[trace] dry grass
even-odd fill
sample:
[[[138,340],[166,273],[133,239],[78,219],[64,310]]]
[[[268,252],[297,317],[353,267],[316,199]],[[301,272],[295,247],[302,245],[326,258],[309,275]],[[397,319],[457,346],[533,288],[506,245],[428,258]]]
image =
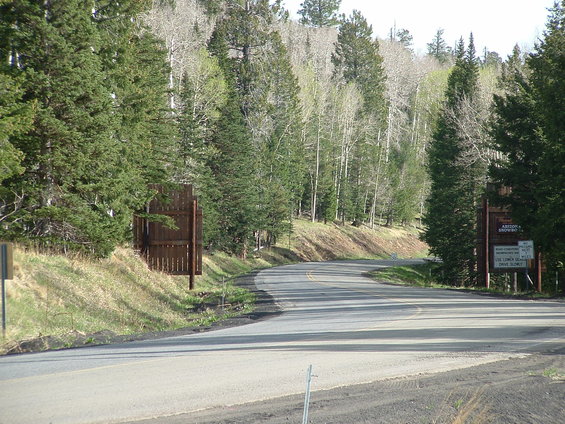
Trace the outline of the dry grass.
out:
[[[395,252],[399,258],[424,256],[427,252],[427,245],[419,240],[416,231],[399,228],[393,228],[379,227],[372,229],[363,226],[358,228],[351,226],[342,226],[334,224],[325,225],[321,223],[312,223],[304,221],[295,221],[295,233],[292,238],[292,247],[297,256],[303,260],[314,261],[341,259],[387,258]]]
[[[342,258],[365,258],[388,257],[392,252],[401,256],[416,256],[425,251],[425,245],[417,240],[415,235],[405,231],[381,228],[377,231],[366,228],[342,227],[334,225],[314,224],[304,221],[295,221],[295,234],[291,237],[289,250],[289,239],[282,240],[279,247],[263,250],[244,261],[221,253],[205,255],[203,263],[204,276],[197,278],[195,291],[188,291],[188,277],[175,277],[149,270],[147,266],[131,249],[118,248],[109,259],[93,260],[78,256],[52,255],[16,248],[14,256],[14,280],[7,281],[7,334],[0,346],[0,353],[22,340],[44,336],[72,337],[106,331],[123,335],[150,331],[169,330],[221,319],[210,306],[218,303],[227,289],[228,303],[238,306],[236,311],[228,311],[228,315],[248,311],[252,308],[253,295],[233,285],[230,278],[256,269],[298,261],[315,261]]]

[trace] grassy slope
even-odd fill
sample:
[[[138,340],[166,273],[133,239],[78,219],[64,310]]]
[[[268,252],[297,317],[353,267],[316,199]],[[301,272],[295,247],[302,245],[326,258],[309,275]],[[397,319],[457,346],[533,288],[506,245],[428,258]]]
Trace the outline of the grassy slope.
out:
[[[379,228],[375,230],[345,226],[315,224],[300,220],[295,222],[295,231],[292,237],[281,240],[277,248],[263,250],[245,261],[219,253],[204,256],[204,276],[197,278],[196,291],[188,291],[188,277],[175,277],[152,271],[129,249],[120,248],[108,259],[92,261],[79,257],[51,255],[15,249],[15,279],[7,282],[7,309],[8,323],[6,337],[0,344],[0,352],[8,350],[23,340],[48,335],[58,336],[64,342],[84,334],[86,344],[90,341],[87,335],[103,331],[110,331],[117,334],[129,334],[178,328],[205,323],[250,310],[253,303],[253,295],[233,285],[230,278],[259,268],[299,261],[314,261],[341,258],[367,258],[386,257],[395,252],[401,257],[417,256],[425,253],[426,246],[417,240],[417,234],[406,230]],[[228,306],[218,309],[224,295]]]

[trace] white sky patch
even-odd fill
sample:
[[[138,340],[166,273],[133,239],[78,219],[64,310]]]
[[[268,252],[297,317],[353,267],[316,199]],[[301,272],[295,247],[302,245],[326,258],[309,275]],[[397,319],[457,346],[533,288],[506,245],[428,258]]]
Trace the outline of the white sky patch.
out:
[[[467,44],[471,31],[474,36],[477,52],[481,57],[485,46],[490,51],[495,51],[505,60],[517,43],[522,49],[531,50],[543,33],[549,12],[548,8],[553,6],[555,0],[382,0],[342,0],[340,12],[349,16],[353,9],[358,9],[373,27],[374,35],[380,38],[386,38],[391,28],[396,25],[397,29],[408,29],[414,38],[414,47],[417,53],[426,54],[426,44],[432,40],[438,29],[444,29],[444,39],[452,48],[461,36]],[[292,19],[298,19],[297,13],[303,0],[284,0],[286,8],[290,11]]]

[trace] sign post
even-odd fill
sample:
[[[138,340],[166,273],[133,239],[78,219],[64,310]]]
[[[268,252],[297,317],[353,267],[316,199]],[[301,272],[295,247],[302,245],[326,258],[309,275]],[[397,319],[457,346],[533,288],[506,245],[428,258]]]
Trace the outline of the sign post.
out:
[[[7,337],[6,336],[6,290],[5,281],[13,279],[13,247],[12,243],[0,243],[0,266],[1,280],[2,302],[2,330],[3,338]]]
[[[511,211],[503,207],[490,206],[488,199],[484,195],[481,207],[477,208],[477,238],[476,242],[477,262],[477,270],[485,287],[489,287],[490,273],[508,273],[525,272],[527,284],[534,284],[536,291],[541,292],[542,270],[543,266],[541,253],[535,251],[533,240],[523,240],[524,236],[522,227],[514,222],[511,215]],[[530,267],[536,271],[535,284],[531,282],[528,274]],[[508,189],[500,190],[500,194],[508,194]]]
[[[519,240],[518,243],[519,257],[523,260],[531,260],[535,259],[534,250],[534,245],[532,240]],[[533,282],[532,282],[528,272],[528,269],[526,268],[525,272],[528,285],[531,283],[533,287],[534,286]],[[539,284],[542,276],[538,276],[536,280],[538,281],[538,286],[537,291],[541,291],[541,284]]]

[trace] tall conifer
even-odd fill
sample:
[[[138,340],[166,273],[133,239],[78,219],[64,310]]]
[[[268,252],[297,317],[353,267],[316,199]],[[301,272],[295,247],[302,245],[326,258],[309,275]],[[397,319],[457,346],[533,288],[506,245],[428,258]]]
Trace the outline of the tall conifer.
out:
[[[565,45],[565,1],[556,2],[552,9],[543,38],[532,54],[527,57],[525,65],[520,61],[519,50],[514,52],[505,65],[502,82],[505,94],[495,97],[495,116],[492,127],[492,133],[495,148],[504,154],[490,169],[490,174],[495,184],[508,186],[513,189],[509,195],[496,198],[496,201],[510,207],[514,218],[523,228],[526,236],[531,237],[537,247],[544,255],[548,263],[563,269],[565,253],[565,238],[562,230],[565,226],[565,198],[562,191],[565,186],[565,102],[565,63],[564,59]]]
[[[428,170],[431,181],[431,190],[427,203],[427,210],[424,221],[426,228],[423,238],[430,246],[431,253],[442,259],[443,279],[445,283],[453,285],[469,285],[475,282],[474,266],[475,226],[475,209],[484,181],[475,165],[466,163],[462,159],[466,153],[457,124],[457,116],[463,112],[462,105],[466,102],[472,102],[477,95],[478,85],[478,62],[475,56],[472,35],[466,51],[462,38],[458,44],[456,52],[456,63],[449,76],[444,109],[438,121],[429,152]]]
[[[257,212],[255,207],[257,203],[254,176],[251,137],[242,113],[241,100],[236,87],[236,76],[233,71],[233,67],[228,55],[228,45],[224,27],[220,26],[213,34],[208,47],[211,54],[216,58],[225,75],[227,96],[225,104],[220,108],[220,116],[212,135],[210,141],[216,153],[210,159],[209,167],[217,185],[218,201],[218,209],[222,212],[217,223],[221,231],[221,235],[216,244],[220,249],[245,257],[251,245],[253,238],[253,231],[256,227],[255,216]]]
[[[341,0],[304,0],[301,4],[298,13],[301,16],[300,23],[315,27],[327,27],[339,25],[338,13],[341,2]]]

